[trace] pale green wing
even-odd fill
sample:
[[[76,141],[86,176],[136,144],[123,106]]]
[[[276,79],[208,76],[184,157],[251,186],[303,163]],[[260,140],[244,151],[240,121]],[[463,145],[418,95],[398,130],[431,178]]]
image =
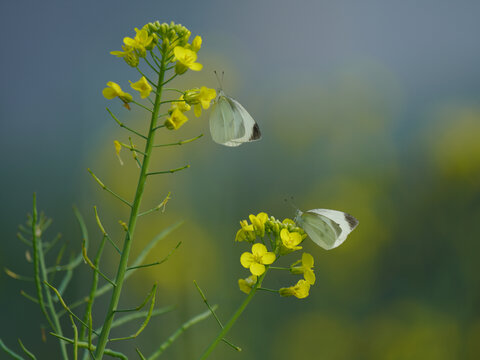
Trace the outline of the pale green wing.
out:
[[[244,127],[245,131],[243,136],[239,138],[232,139],[231,143],[236,143],[241,144],[245,142],[255,141],[261,139],[261,133],[258,125],[252,117],[248,112],[239,102],[229,96],[225,96],[230,105],[233,111],[234,121],[236,123],[242,123]]]
[[[214,105],[210,114],[210,131],[213,140],[217,143],[228,146],[237,146],[242,143],[231,142],[234,139],[242,138],[245,134],[245,129],[242,121],[235,121],[234,112],[230,103],[221,90],[218,97]]]
[[[298,216],[297,216],[296,220],[299,226],[303,228],[310,238],[318,245],[327,250],[334,248],[335,243],[337,239],[341,232],[340,227],[329,219],[321,215],[315,214],[316,213],[305,212]]]

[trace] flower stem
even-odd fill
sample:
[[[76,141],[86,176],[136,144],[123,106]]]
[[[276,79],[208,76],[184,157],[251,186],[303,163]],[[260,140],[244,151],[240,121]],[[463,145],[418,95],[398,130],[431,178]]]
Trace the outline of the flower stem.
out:
[[[153,146],[159,111],[161,103],[162,85],[164,81],[165,69],[164,56],[162,59],[158,79],[157,91],[151,118],[149,131],[144,151],[145,155],[142,165],[135,196],[132,206],[125,239],[119,263],[115,280],[116,286],[113,291],[107,313],[98,342],[95,353],[95,359],[100,360],[102,359],[108,339],[114,316],[116,310],[119,302],[125,276],[128,265],[128,258],[132,243],[140,206],[143,195],[145,183],[147,178],[148,170]]]
[[[211,353],[222,339],[223,339],[239,317],[242,314],[246,307],[252,299],[254,295],[258,289],[261,285],[266,274],[268,270],[268,266],[266,270],[263,274],[258,280],[256,285],[252,288],[249,294],[242,303],[237,310],[225,325],[214,340],[211,343],[204,352],[200,358],[200,360],[206,359]]]

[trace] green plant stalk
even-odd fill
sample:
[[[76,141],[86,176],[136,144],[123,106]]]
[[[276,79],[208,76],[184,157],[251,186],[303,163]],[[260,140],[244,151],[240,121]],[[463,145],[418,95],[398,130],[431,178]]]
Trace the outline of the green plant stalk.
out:
[[[162,84],[164,82],[165,68],[164,57],[163,55],[158,80],[158,85],[153,109],[151,118],[149,131],[144,152],[145,153],[134,200],[132,207],[128,224],[128,230],[126,234],[121,257],[119,263],[115,280],[116,286],[113,290],[109,306],[95,352],[95,360],[101,360],[107,343],[111,327],[120,298],[121,292],[128,263],[128,258],[132,243],[140,206],[143,195],[145,183],[148,175],[148,168],[152,151],[157,124],[159,109],[161,104]]]
[[[32,237],[33,249],[34,265],[35,279],[37,294],[42,311],[46,317],[54,331],[61,335],[62,335],[62,330],[59,319],[55,310],[52,298],[48,289],[44,283],[48,278],[47,270],[46,268],[41,237],[36,234],[37,226],[37,218],[36,195],[34,193],[33,200],[32,223]],[[60,341],[60,347],[63,359],[68,359],[68,355],[66,350],[66,346],[64,342]],[[43,301],[43,288],[45,291],[47,303],[46,305]],[[49,310],[50,315],[49,317],[47,309]]]
[[[266,274],[268,270],[268,266],[263,275],[258,279],[257,284],[253,287],[248,295],[242,303],[217,336],[207,348],[204,352],[200,358],[200,360],[204,360],[208,357],[218,344],[223,339],[240,316],[243,312],[252,299],[255,294],[257,290],[261,285]]]

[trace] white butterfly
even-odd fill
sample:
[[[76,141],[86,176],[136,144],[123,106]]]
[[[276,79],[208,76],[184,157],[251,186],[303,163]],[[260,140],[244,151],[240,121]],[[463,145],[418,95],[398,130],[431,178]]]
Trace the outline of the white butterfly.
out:
[[[355,229],[359,222],[356,218],[349,214],[340,211],[325,209],[314,209],[303,212],[297,210],[295,221],[299,226],[303,228],[310,238],[318,245],[327,250],[335,248],[342,244],[350,233]]]
[[[261,138],[260,130],[257,123],[239,102],[228,96],[220,89],[219,93],[213,105],[209,120],[212,139],[217,143],[227,146],[234,147],[238,146],[245,142],[255,141]]]

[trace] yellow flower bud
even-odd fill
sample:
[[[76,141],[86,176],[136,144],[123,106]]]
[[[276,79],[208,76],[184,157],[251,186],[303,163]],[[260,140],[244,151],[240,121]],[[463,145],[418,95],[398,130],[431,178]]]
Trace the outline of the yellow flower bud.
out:
[[[280,296],[286,297],[290,296],[294,296],[300,299],[305,298],[309,295],[310,285],[308,282],[302,279],[298,281],[296,285],[287,288],[283,288],[279,289],[279,292]]]

